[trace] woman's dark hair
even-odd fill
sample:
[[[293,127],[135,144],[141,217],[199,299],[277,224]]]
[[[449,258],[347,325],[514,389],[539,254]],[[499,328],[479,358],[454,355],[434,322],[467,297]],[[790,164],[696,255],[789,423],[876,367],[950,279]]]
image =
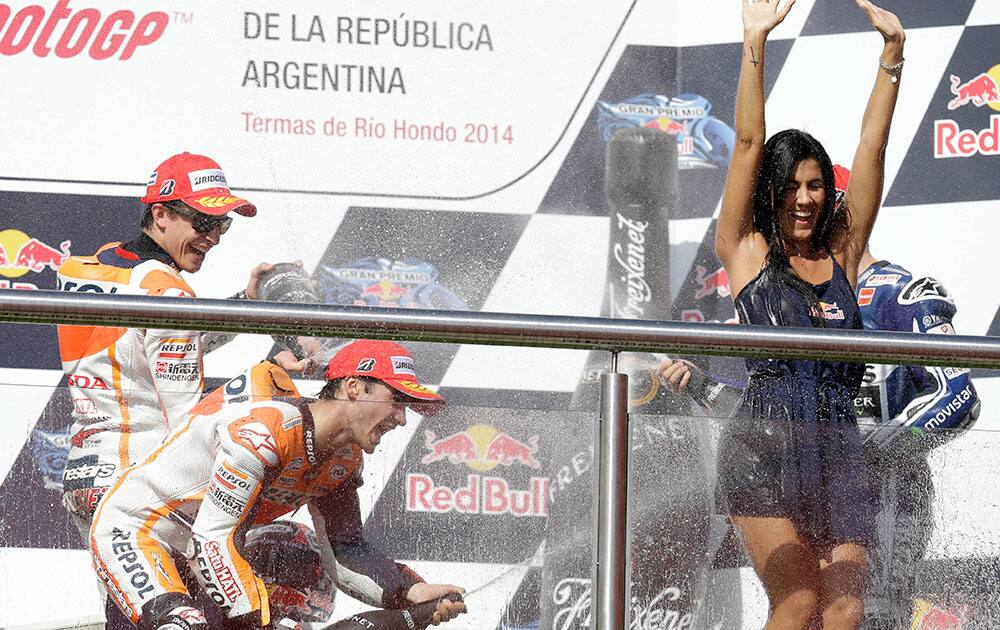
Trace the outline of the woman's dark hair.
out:
[[[784,189],[791,178],[798,163],[811,158],[818,162],[824,182],[825,200],[822,211],[811,236],[812,244],[817,251],[831,251],[831,246],[849,225],[849,213],[844,203],[839,209],[835,209],[836,194],[832,161],[822,145],[811,135],[801,130],[788,129],[774,135],[765,143],[759,175],[753,197],[754,228],[763,235],[769,246],[767,266],[775,270],[789,268],[788,256],[780,226],[778,206],[784,195]]]

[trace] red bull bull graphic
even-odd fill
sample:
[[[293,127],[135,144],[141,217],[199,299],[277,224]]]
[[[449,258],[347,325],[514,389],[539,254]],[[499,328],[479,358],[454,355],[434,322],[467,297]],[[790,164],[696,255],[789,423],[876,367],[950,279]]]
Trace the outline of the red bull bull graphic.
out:
[[[969,158],[977,155],[988,156],[1000,155],[1000,114],[992,114],[984,128],[963,128],[957,121],[950,119],[934,120],[934,158]],[[952,111],[970,104],[977,108],[987,107],[992,110],[1000,113],[1000,63],[964,82],[956,75],[950,75],[950,91],[953,97],[947,104],[948,110]]]
[[[430,452],[422,457],[421,463],[430,464],[447,459],[452,464],[460,464],[478,459],[476,446],[471,437],[463,431],[438,440],[435,433],[431,431],[425,431],[425,446]]]
[[[950,75],[951,91],[955,98],[950,101],[947,106],[949,110],[954,110],[971,103],[976,107],[990,106],[992,109],[1000,111],[1000,63],[986,72],[981,73],[963,84],[957,75]]]
[[[421,463],[430,464],[445,460],[454,465],[465,464],[471,469],[482,472],[488,471],[498,465],[509,467],[518,464],[537,470],[541,468],[541,464],[535,456],[539,449],[539,435],[531,436],[527,442],[523,442],[504,432],[499,431],[490,425],[480,424],[471,426],[465,430],[440,439],[431,431],[425,430],[425,447],[428,452],[421,458]]]
[[[408,511],[444,513],[452,511],[465,514],[529,516],[547,517],[547,507],[549,480],[544,477],[530,477],[527,489],[515,489],[504,477],[469,474],[464,487],[456,488],[437,482],[429,473],[411,473],[406,476],[406,502]],[[484,473],[499,467],[523,467],[534,470],[540,469],[542,465],[537,456],[540,436],[534,435],[523,441],[488,424],[477,424],[439,439],[433,431],[426,430],[424,445],[427,452],[420,460],[422,464],[429,465],[442,462],[455,466],[463,465],[476,473]]]
[[[61,242],[58,248],[52,246],[17,229],[0,230],[0,277],[13,279],[21,277],[29,273],[40,273],[48,269],[55,272],[70,255],[71,240],[66,240]],[[35,284],[28,282],[14,282],[0,279],[0,288],[37,289]]]
[[[726,271],[722,266],[709,274],[703,265],[697,265],[695,280],[697,284],[695,295],[695,299],[700,299],[712,295],[717,295],[721,297],[729,297],[731,292]]]
[[[610,139],[616,130],[629,127],[653,128],[675,136],[678,144],[678,168],[682,170],[691,169],[714,169],[728,165],[735,138],[735,132],[721,121],[711,115],[712,105],[705,97],[694,94],[681,94],[671,97],[655,94],[642,94],[618,103],[599,101],[597,122],[606,142]]]

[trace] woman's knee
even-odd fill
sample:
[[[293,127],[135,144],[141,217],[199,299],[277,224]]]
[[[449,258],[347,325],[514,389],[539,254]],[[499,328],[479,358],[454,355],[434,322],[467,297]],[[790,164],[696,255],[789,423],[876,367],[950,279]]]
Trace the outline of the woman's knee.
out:
[[[818,596],[815,591],[807,589],[801,589],[787,594],[779,601],[772,603],[772,617],[786,623],[793,622],[796,627],[808,628],[808,623],[816,616],[818,608]]]
[[[861,621],[863,613],[863,602],[861,598],[850,596],[841,596],[829,603],[823,611],[824,628],[832,630],[851,630],[857,628]]]

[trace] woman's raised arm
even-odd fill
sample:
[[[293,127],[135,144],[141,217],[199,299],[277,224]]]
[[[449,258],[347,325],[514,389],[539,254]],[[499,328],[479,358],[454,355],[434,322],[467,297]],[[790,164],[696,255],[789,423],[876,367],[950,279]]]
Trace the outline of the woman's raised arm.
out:
[[[781,23],[796,0],[789,0],[781,7],[781,0],[743,0],[744,47],[737,91],[735,113],[735,144],[728,172],[716,237],[716,253],[733,278],[734,265],[740,266],[736,256],[740,247],[753,233],[753,193],[758,175],[765,139],[765,120],[763,76],[766,40],[771,30]]]
[[[847,203],[851,214],[851,224],[846,251],[847,257],[845,269],[854,270],[867,245],[881,202],[884,180],[885,154],[891,122],[896,105],[903,60],[903,49],[905,34],[898,18],[892,13],[874,5],[868,0],[856,0],[859,7],[864,10],[875,29],[883,36],[884,43],[876,78],[863,118],[860,141],[854,158],[851,177],[846,194]]]

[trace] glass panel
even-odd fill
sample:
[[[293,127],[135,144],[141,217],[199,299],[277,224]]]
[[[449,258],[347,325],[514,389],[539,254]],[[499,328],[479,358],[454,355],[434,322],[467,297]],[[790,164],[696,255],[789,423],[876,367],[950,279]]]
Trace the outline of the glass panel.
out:
[[[632,453],[629,478],[630,611],[632,628],[760,628],[767,618],[768,598],[732,517],[734,495],[722,488],[742,485],[741,514],[774,515],[767,502],[789,484],[817,500],[796,505],[813,509],[842,503],[850,480],[866,499],[826,513],[800,532],[835,529],[835,519],[873,517],[875,535],[866,553],[871,570],[865,601],[865,628],[988,628],[999,612],[1000,586],[996,579],[1000,515],[994,415],[986,413],[968,431],[948,430],[975,399],[965,386],[956,393],[939,392],[934,421],[923,432],[874,420],[868,388],[855,401],[863,414],[860,434],[850,425],[810,424],[772,414],[770,423],[733,416],[742,394],[739,360],[703,359],[683,395],[674,394],[655,374],[661,357],[625,353],[618,364],[630,374]],[[504,389],[470,388],[453,375],[455,385],[439,387],[450,403],[441,414],[426,418],[409,411],[406,423],[381,436],[373,454],[365,456],[357,498],[364,540],[432,582],[465,587],[469,612],[446,625],[452,628],[587,628],[592,598],[593,455],[600,375],[607,367],[607,354],[482,348]],[[5,474],[0,496],[2,584],[5,600],[4,624],[99,623],[104,610],[80,534],[60,502],[65,478],[78,490],[105,474],[100,462],[75,462],[64,479],[72,416],[92,413],[91,392],[102,384],[74,373],[75,393],[60,371],[5,368],[0,374],[0,406],[6,411],[1,452]],[[260,574],[298,586],[317,556],[290,525],[251,530],[245,549]],[[576,391],[515,390],[507,367],[528,356],[550,358],[553,365],[580,364],[584,374]],[[343,592],[334,594],[320,576],[311,601],[292,612],[295,589],[276,591],[275,610],[340,619],[373,607]],[[275,350],[271,337],[245,335],[206,357],[208,391],[223,385],[222,373],[250,369],[247,356],[266,356]],[[444,345],[411,344],[418,369],[446,382],[447,362],[471,362]],[[806,484],[814,470],[806,451],[843,448],[833,470],[845,473],[838,484]],[[976,397],[989,397],[997,380],[989,373],[975,374]],[[254,389],[236,377],[224,390],[231,404]],[[324,383],[316,376],[293,381],[302,395],[316,395]],[[843,446],[863,442],[862,457],[844,469],[849,453]],[[312,517],[302,508],[290,520],[313,527]],[[770,572],[790,565],[780,554],[770,561]],[[775,397],[773,407],[784,409],[788,403]],[[59,602],[44,599],[56,588]],[[968,373],[950,371],[959,380]]]

